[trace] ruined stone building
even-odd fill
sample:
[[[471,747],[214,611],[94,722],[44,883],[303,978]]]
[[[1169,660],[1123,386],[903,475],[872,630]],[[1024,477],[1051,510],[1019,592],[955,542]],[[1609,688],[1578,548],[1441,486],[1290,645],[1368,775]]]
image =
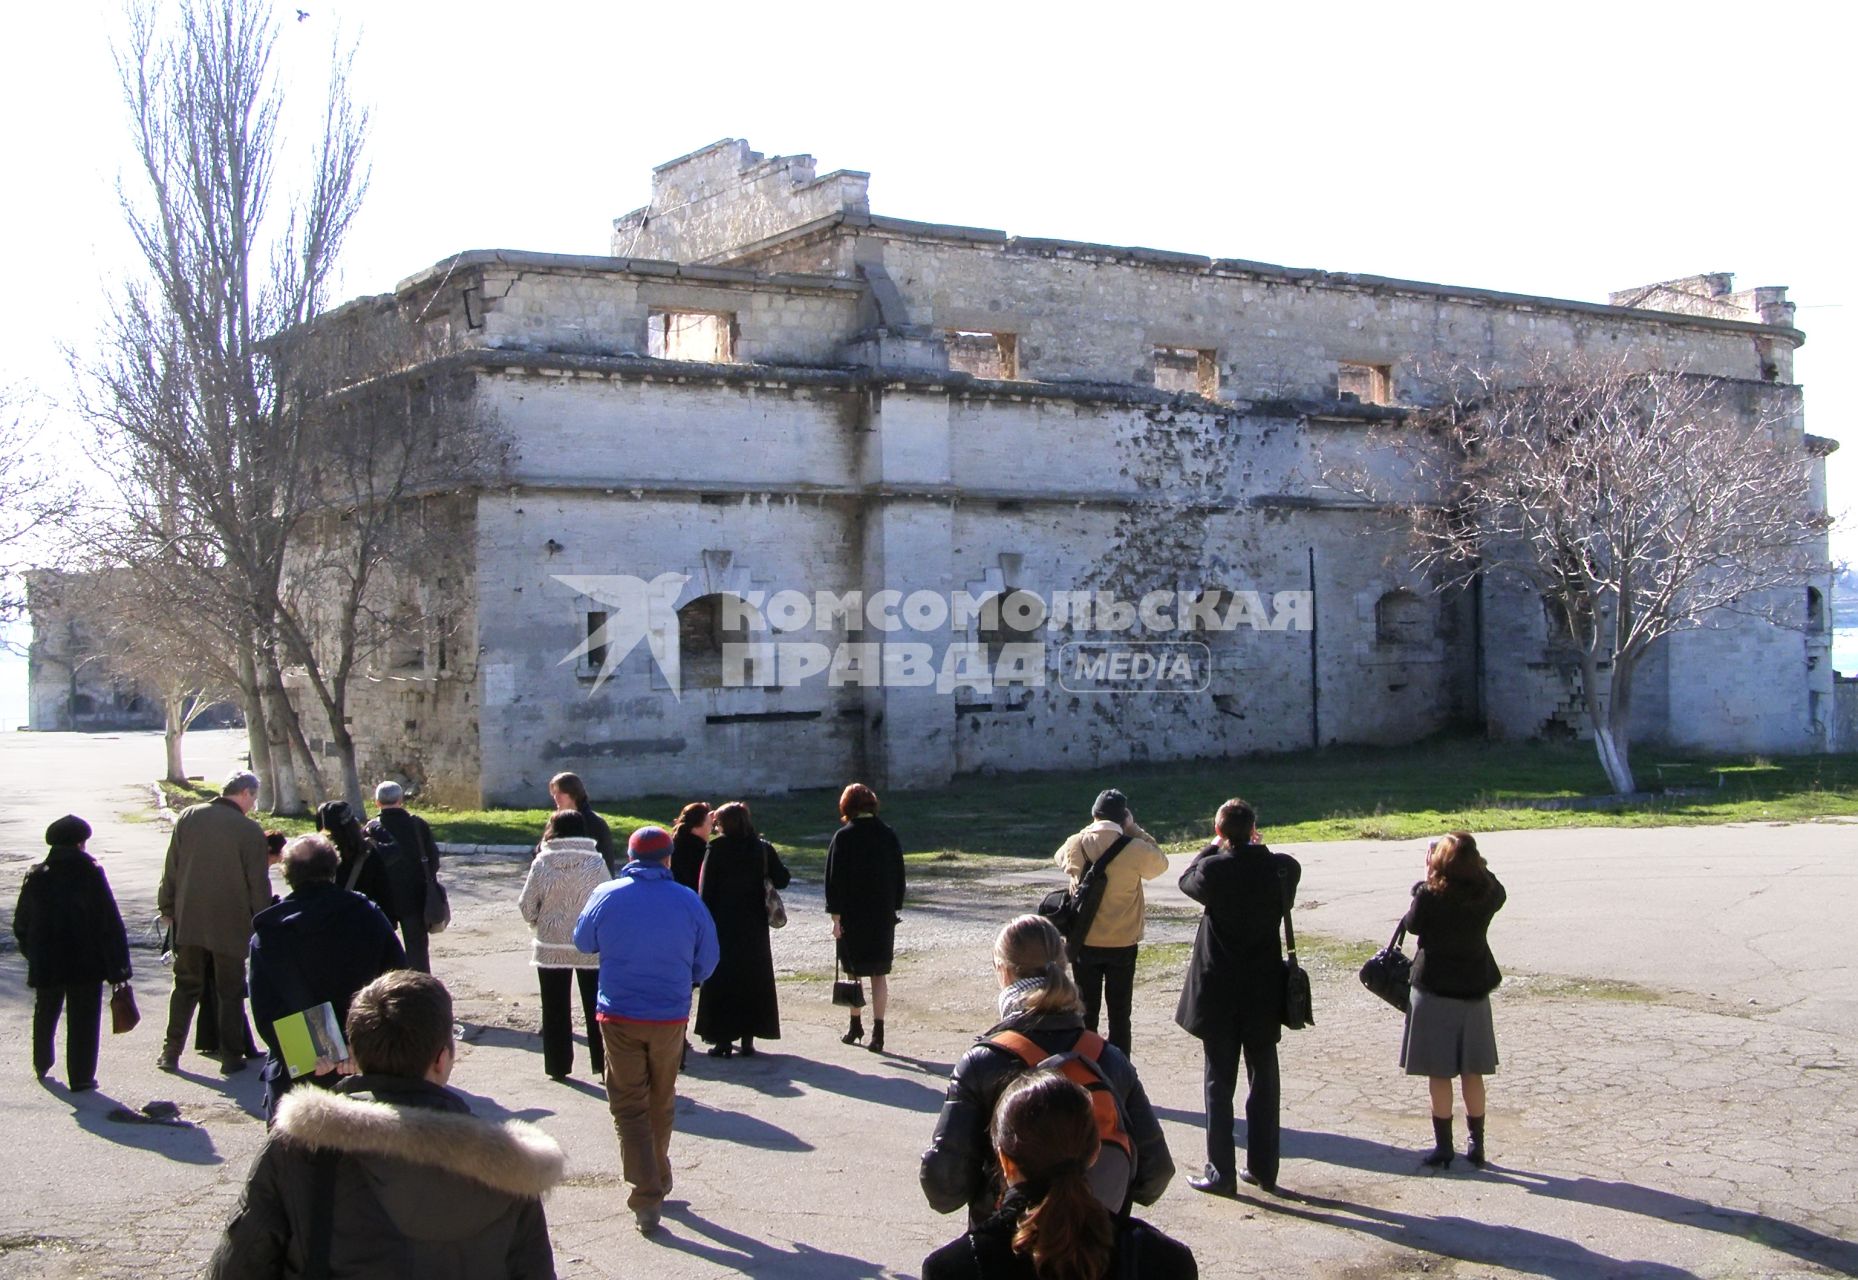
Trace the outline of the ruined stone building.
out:
[[[1401,743],[1459,725],[1507,738],[1578,733],[1575,669],[1555,652],[1540,602],[1496,586],[1444,594],[1416,575],[1371,513],[1323,484],[1324,463],[1410,397],[1427,362],[1620,347],[1792,396],[1791,430],[1820,455],[1831,446],[1804,435],[1792,380],[1793,308],[1777,287],[1737,292],[1722,274],[1616,293],[1606,305],[917,222],[871,213],[863,172],[816,173],[810,157],[764,157],[729,139],[658,167],[649,205],[614,222],[610,257],[500,251],[460,253],[322,321],[320,333],[369,353],[353,377],[455,378],[512,439],[509,483],[456,503],[458,565],[443,572],[449,629],[356,697],[364,772],[406,776],[453,802],[534,803],[551,772],[577,769],[598,795],[732,795],[866,778],[883,787],[930,787],[962,774],[1283,751],[1330,743]],[[1063,647],[1092,629],[918,611],[929,670],[942,672],[953,649],[995,657],[1016,642],[1045,641],[1043,670],[1016,669],[990,685],[850,678],[841,645],[894,638],[843,613],[778,601],[889,590],[902,597],[1175,593],[1173,639],[1205,645],[1202,677],[1171,689],[1078,688]],[[1797,627],[1747,619],[1670,638],[1646,665],[1635,705],[1639,741],[1788,753],[1825,747],[1831,682],[1825,580],[1797,591]],[[604,580],[669,576],[676,656],[618,635]],[[786,683],[772,649],[726,664],[727,645],[821,644],[839,667]],[[1188,605],[1236,601],[1255,626],[1208,628]]]

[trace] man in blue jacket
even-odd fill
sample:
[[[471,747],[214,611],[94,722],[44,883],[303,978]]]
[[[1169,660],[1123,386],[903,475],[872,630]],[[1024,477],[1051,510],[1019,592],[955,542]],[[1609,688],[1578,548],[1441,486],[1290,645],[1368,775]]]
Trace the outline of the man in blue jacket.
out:
[[[629,860],[616,877],[593,892],[577,921],[573,937],[576,947],[599,955],[598,1017],[605,1047],[605,1085],[620,1144],[623,1176],[633,1189],[627,1200],[641,1234],[658,1228],[662,1203],[673,1183],[668,1151],[674,1121],[675,1089],[690,1013],[692,987],[710,976],[719,959],[718,939],[710,913],[696,894],[676,882],[667,863],[674,844],[669,832],[649,825],[634,832],[628,843]]]

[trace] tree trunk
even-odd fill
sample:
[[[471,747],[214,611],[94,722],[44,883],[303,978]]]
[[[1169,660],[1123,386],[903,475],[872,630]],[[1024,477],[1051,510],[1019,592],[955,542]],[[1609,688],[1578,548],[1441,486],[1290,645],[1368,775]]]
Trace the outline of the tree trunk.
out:
[[[275,780],[271,765],[269,743],[266,732],[267,721],[256,661],[251,645],[242,645],[238,657],[238,670],[242,709],[246,725],[250,766],[261,780],[257,808],[267,811],[275,811]]]
[[[295,714],[295,705],[291,704],[293,713],[290,723],[291,738],[300,766],[299,778],[304,779],[311,795],[324,799],[333,798],[329,787],[318,762],[303,731],[300,715]]]
[[[265,732],[273,780],[271,812],[290,815],[302,814],[305,808],[291,747],[290,735],[294,712],[282,687],[282,676],[275,654],[267,650],[259,654],[258,663],[265,714]]]
[[[171,783],[184,785],[188,781],[184,763],[182,745],[186,726],[185,695],[178,696],[170,695],[164,699],[164,744],[166,760],[166,780]]]
[[[332,729],[332,739],[337,749],[341,767],[345,797],[352,808],[358,813],[363,812],[365,800],[359,775],[355,741],[346,724],[333,724]]]
[[[1629,759],[1629,725],[1632,660],[1614,653],[1609,676],[1603,689],[1595,660],[1583,658],[1583,698],[1594,737],[1599,761],[1616,795],[1630,795],[1636,790]]]

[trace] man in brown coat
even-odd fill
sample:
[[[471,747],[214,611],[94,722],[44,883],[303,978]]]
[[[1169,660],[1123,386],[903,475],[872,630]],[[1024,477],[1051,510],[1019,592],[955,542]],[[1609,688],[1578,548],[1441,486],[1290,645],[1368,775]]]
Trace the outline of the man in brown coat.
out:
[[[163,926],[172,931],[175,979],[165,1040],[157,1066],[166,1071],[176,1070],[209,969],[215,984],[221,1044],[221,1074],[233,1074],[244,1068],[244,958],[252,932],[252,917],[271,903],[267,869],[267,844],[262,827],[249,816],[255,805],[259,783],[255,774],[235,771],[215,800],[187,808],[176,820],[157,897]]]

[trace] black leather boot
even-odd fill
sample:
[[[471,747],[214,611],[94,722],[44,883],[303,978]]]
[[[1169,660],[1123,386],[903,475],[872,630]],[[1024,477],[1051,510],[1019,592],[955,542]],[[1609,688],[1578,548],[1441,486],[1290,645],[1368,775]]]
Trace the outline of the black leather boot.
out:
[[[885,1035],[885,1023],[883,1019],[874,1019],[871,1040],[867,1047],[871,1052],[880,1053],[884,1051]]]
[[[1467,1127],[1469,1131],[1469,1139],[1466,1154],[1468,1161],[1476,1168],[1485,1168],[1486,1160],[1484,1143],[1485,1129],[1485,1117],[1467,1115]]]
[[[841,1042],[848,1045],[862,1042],[865,1034],[861,1014],[855,1012],[850,1015],[849,1027],[846,1034],[841,1037]]]
[[[1434,1150],[1422,1159],[1422,1166],[1443,1169],[1448,1168],[1454,1159],[1453,1134],[1453,1118],[1448,1116],[1443,1118],[1433,1117],[1432,1122],[1435,1144]]]

